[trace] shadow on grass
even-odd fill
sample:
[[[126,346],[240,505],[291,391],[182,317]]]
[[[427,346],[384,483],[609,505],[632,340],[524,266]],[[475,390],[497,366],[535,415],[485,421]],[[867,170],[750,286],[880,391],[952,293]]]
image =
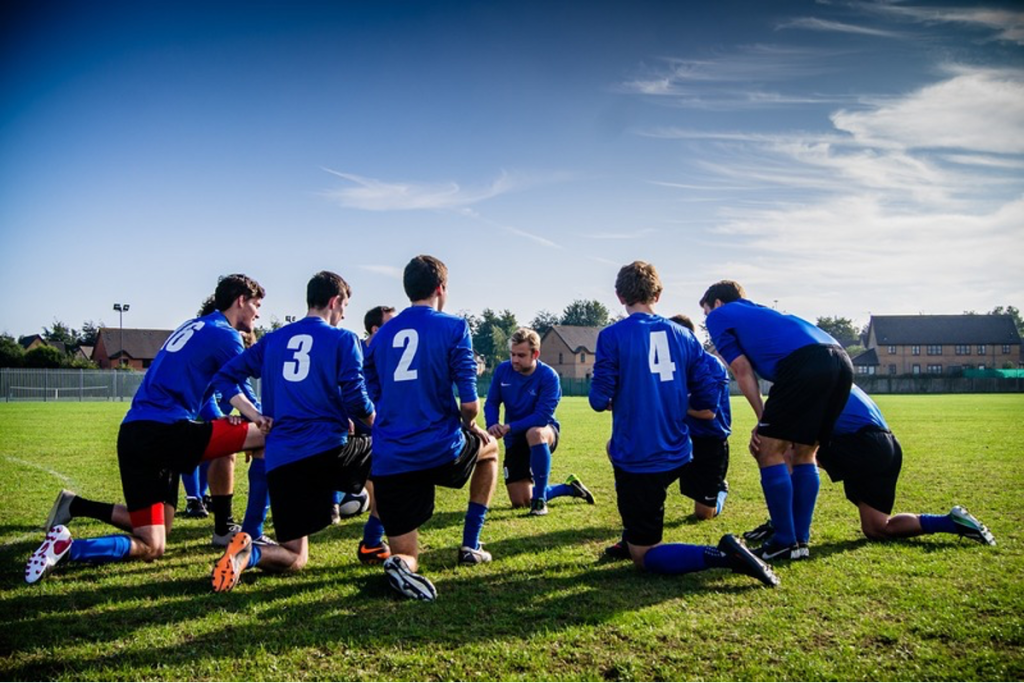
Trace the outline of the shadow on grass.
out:
[[[427,645],[453,649],[478,642],[531,635],[574,626],[604,624],[618,615],[709,590],[728,595],[763,590],[755,580],[718,570],[676,577],[645,575],[626,563],[606,566],[593,558],[582,562],[571,553],[536,564],[522,561],[522,556],[534,553],[533,545],[553,547],[607,538],[607,528],[592,527],[541,534],[525,544],[521,538],[488,544],[497,559],[493,564],[455,568],[455,552],[437,550],[423,555],[423,569],[434,581],[440,597],[433,604],[402,600],[389,589],[380,567],[364,567],[353,562],[339,566],[314,566],[294,576],[273,576],[257,571],[247,572],[241,585],[229,594],[211,594],[206,573],[187,579],[174,578],[149,582],[138,576],[111,590],[109,579],[119,579],[127,565],[116,567],[117,575],[104,577],[103,585],[90,588],[90,567],[61,567],[58,584],[20,588],[4,601],[0,624],[2,651],[26,654],[88,649],[81,646],[96,643],[95,654],[13,663],[9,660],[4,672],[8,679],[50,679],[83,671],[124,670],[124,666],[188,666],[200,659],[237,658],[258,653],[284,654],[297,648],[320,648],[338,644],[364,651]],[[152,628],[166,628],[163,634],[175,636],[175,644],[124,649]],[[343,586],[344,597],[331,598],[332,588]],[[139,571],[155,571],[156,567],[138,564]],[[120,643],[115,652],[105,645]]]

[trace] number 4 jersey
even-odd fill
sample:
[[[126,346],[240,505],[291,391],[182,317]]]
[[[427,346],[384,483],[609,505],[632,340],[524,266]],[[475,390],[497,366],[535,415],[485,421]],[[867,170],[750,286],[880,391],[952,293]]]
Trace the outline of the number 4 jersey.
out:
[[[456,388],[462,403],[476,402],[476,367],[468,325],[464,319],[438,312],[427,306],[411,306],[387,322],[373,338],[366,360],[366,373],[371,395],[377,400],[378,410],[373,429],[373,474],[382,476],[426,469],[442,465],[455,459],[463,446],[460,411],[454,393]]]
[[[692,458],[692,448],[685,419],[688,407],[715,410],[719,387],[709,371],[702,346],[688,330],[657,315],[634,313],[627,318],[604,329],[598,335],[593,377],[589,398],[591,406],[598,411],[609,409],[614,413],[610,452],[613,464],[626,471],[636,473],[663,472],[681,466]]]
[[[252,347],[226,365],[214,378],[214,389],[227,401],[242,391],[241,386],[248,377],[261,377],[262,413],[275,420],[266,439],[265,461],[267,471],[343,445],[348,439],[349,421],[368,417],[375,410],[367,395],[362,366],[362,351],[358,337],[350,331],[333,327],[320,317],[310,316],[265,335]]]
[[[242,339],[220,311],[216,311],[208,315],[188,321],[177,329],[167,340],[148,369],[125,418],[124,423],[143,420],[160,422],[168,424],[182,420],[196,420],[208,394],[208,388],[215,373],[226,363],[243,351]]]

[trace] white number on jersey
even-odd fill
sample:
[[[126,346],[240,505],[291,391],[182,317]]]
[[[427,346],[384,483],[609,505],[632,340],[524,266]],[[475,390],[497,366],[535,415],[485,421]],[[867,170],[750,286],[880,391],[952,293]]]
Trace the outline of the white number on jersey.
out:
[[[203,328],[206,323],[202,321],[193,321],[182,326],[172,335],[165,344],[164,349],[169,352],[173,353],[181,350],[191,338],[195,332]]]
[[[660,375],[660,382],[672,381],[676,367],[675,363],[672,361],[669,348],[667,332],[663,330],[651,332],[649,358],[649,366],[652,373]]]
[[[299,334],[290,338],[287,344],[287,348],[295,351],[293,360],[285,362],[283,368],[283,376],[285,380],[293,382],[300,382],[308,376],[310,364],[309,353],[313,344],[313,336],[306,334]]]
[[[418,376],[418,370],[410,369],[413,360],[418,347],[418,332],[414,329],[407,329],[398,332],[393,340],[393,348],[405,348],[394,373],[394,382],[417,380]]]

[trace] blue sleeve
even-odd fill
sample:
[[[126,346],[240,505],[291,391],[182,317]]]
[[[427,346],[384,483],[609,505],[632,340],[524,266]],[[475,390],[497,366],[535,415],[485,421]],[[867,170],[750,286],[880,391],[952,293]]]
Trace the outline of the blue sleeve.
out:
[[[689,392],[689,408],[696,410],[710,410],[717,413],[720,390],[720,383],[712,372],[705,357],[706,353],[700,343],[691,335],[687,335],[688,343],[687,388]]]
[[[363,371],[363,361],[361,345],[358,339],[354,334],[346,335],[339,345],[340,358],[338,384],[341,389],[343,403],[350,416],[361,418],[369,417],[374,411],[374,406],[368,396]]]
[[[492,378],[484,408],[485,426],[499,424],[500,416],[500,406],[502,402],[500,386],[501,382],[503,364],[499,364]]]
[[[243,392],[242,386],[249,377],[261,377],[262,361],[265,346],[263,338],[254,346],[244,351],[222,367],[214,377],[212,385],[215,392],[221,394],[222,400],[229,401],[235,396]]]
[[[199,413],[199,417],[203,420],[208,422],[225,417],[218,405],[217,395],[214,391],[210,390],[205,398]]]
[[[381,387],[374,357],[374,351],[377,347],[377,337],[371,343],[365,355],[363,369],[368,395],[370,399],[374,404],[379,403],[381,392]]]
[[[465,320],[461,320],[461,337],[456,344],[452,346],[449,355],[449,366],[452,370],[454,382],[458,390],[460,403],[471,403],[478,400],[476,389],[476,375],[477,365],[473,354],[471,337],[468,325]]]
[[[608,409],[609,403],[615,395],[618,379],[618,361],[617,346],[612,328],[606,328],[599,333],[597,342],[591,387],[589,393],[589,401],[592,408],[596,411],[603,411]]]
[[[242,392],[258,410],[262,411],[261,403],[258,397],[256,396],[250,380],[247,378],[244,382],[241,387]]]
[[[714,309],[707,317],[706,322],[709,333],[717,351],[725,361],[727,365],[732,363],[737,358],[744,353],[734,332],[729,326],[728,313],[720,309]]]

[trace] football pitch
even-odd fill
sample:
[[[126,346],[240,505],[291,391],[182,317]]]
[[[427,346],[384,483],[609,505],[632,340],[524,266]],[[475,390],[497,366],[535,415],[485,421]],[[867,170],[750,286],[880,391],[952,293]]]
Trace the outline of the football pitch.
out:
[[[421,568],[440,592],[434,604],[400,600],[389,590],[380,567],[362,567],[355,556],[364,516],[313,536],[307,570],[287,577],[248,571],[234,592],[213,595],[208,575],[220,552],[209,546],[213,520],[177,519],[166,556],[156,564],[61,565],[38,586],[23,584],[23,563],[43,538],[41,527],[55,495],[64,486],[96,500],[122,500],[115,451],[117,429],[128,403],[0,404],[0,677],[4,680],[306,680],[685,680],[689,679],[890,680],[1022,680],[1024,668],[1024,395],[875,397],[905,452],[895,511],[942,513],[961,503],[990,527],[999,545],[991,548],[943,534],[890,543],[867,542],[860,533],[856,510],[824,473],[808,561],[776,564],[781,586],[768,590],[752,579],[717,570],[677,577],[643,575],[628,563],[602,561],[601,552],[620,533],[610,466],[602,448],[610,433],[610,414],[594,414],[583,398],[564,398],[558,411],[563,436],[552,465],[553,484],[574,471],[598,497],[596,507],[569,498],[552,501],[548,517],[531,518],[509,508],[503,485],[498,486],[482,537],[495,562],[469,568],[455,565],[467,492],[439,490],[437,512],[421,532]],[[753,417],[742,397],[735,397],[729,497],[722,517],[696,524],[691,501],[670,490],[664,540],[704,544],[753,528],[767,518],[755,465],[745,448]],[[110,533],[109,526],[77,519],[70,525],[76,537]],[[245,464],[238,462],[234,516],[244,512]]]

